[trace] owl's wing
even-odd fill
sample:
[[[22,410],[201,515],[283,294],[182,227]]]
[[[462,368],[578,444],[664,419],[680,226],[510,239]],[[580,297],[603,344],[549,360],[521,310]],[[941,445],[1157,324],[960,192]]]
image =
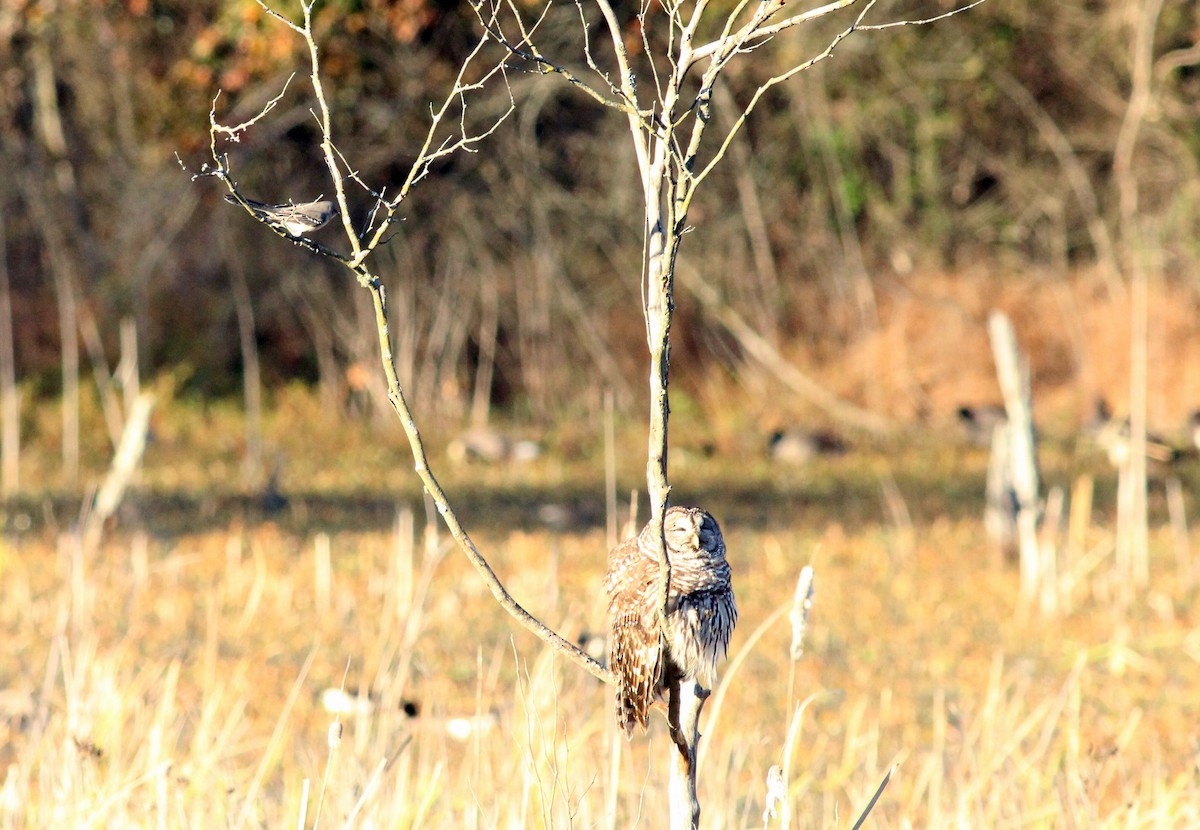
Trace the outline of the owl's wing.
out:
[[[609,644],[609,666],[616,676],[616,711],[618,725],[624,730],[627,737],[631,736],[636,725],[646,730],[650,709],[656,698],[663,668],[661,643],[657,631],[644,627],[641,607],[631,607],[612,617]]]
[[[656,626],[646,626],[647,606],[651,577],[651,562],[644,556],[636,536],[620,544],[610,552],[605,587],[609,597],[608,617],[609,625],[609,667],[616,677],[616,713],[618,725],[630,736],[635,726],[646,727],[650,708],[654,701],[662,670],[662,650]]]

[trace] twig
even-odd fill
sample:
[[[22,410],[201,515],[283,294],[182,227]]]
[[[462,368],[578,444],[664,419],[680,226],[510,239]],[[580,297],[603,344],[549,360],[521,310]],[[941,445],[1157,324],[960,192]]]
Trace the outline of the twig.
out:
[[[982,4],[985,0],[975,0],[967,4],[932,17],[920,19],[901,20],[879,24],[869,24],[861,27],[862,31],[877,30],[884,30],[899,27],[917,25],[927,25],[944,20],[970,10]]]

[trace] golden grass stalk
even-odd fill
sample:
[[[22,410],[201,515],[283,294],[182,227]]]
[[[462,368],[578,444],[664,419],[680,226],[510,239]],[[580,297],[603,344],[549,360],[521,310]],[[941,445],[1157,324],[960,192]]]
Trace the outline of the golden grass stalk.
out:
[[[813,569],[810,564],[802,569],[798,579],[789,616],[792,629],[792,638],[789,652],[791,661],[797,661],[802,657],[804,649],[804,637],[807,630],[809,616],[815,591],[813,578],[814,574]]]

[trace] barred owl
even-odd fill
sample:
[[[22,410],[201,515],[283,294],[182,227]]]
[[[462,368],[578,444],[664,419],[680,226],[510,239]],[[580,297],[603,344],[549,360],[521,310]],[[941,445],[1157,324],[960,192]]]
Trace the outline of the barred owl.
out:
[[[715,681],[717,661],[725,656],[737,614],[721,530],[713,517],[699,508],[670,507],[665,514],[664,535],[671,568],[668,595],[666,655],[659,639],[657,595],[659,564],[649,524],[637,537],[626,540],[611,551],[605,589],[609,596],[609,666],[617,678],[617,721],[629,737],[635,726],[646,727],[652,704],[661,697],[673,679],[692,679],[709,689]]]

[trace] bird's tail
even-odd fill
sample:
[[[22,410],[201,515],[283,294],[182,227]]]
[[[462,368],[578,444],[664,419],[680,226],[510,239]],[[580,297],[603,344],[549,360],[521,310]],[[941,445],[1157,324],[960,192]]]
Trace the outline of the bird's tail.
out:
[[[269,208],[273,206],[255,200],[246,198],[244,200],[247,205],[253,209],[260,209]],[[223,199],[232,204],[238,205],[243,204],[233,194],[225,194]]]

